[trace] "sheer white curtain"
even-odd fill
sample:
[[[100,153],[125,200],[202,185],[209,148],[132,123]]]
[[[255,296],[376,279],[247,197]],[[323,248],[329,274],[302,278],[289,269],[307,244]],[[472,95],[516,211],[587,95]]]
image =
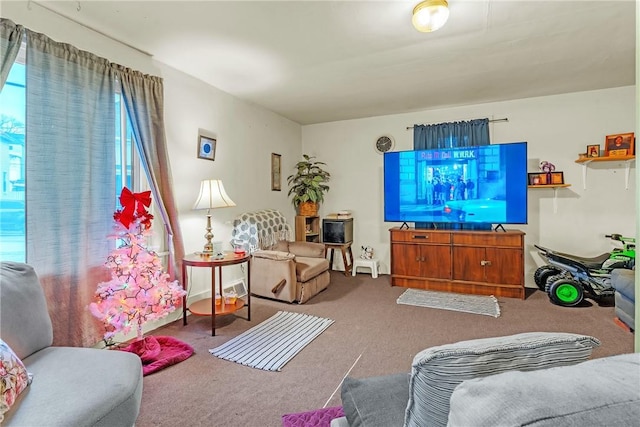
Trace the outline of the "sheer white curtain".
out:
[[[86,308],[93,298],[98,283],[106,279],[107,271],[103,266],[113,241],[106,238],[111,232],[116,197],[115,180],[115,126],[114,77],[110,63],[104,59],[66,44],[56,42],[44,35],[27,30],[26,105],[26,158],[27,260],[38,272],[47,296],[54,326],[54,343],[68,345],[93,345],[100,339],[103,329]]]

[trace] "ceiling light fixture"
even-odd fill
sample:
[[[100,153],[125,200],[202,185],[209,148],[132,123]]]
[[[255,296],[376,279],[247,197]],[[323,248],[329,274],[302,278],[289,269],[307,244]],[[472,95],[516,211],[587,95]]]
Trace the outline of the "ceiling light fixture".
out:
[[[412,24],[419,32],[432,32],[438,30],[446,23],[449,16],[448,2],[445,0],[425,0],[416,5],[413,11]]]

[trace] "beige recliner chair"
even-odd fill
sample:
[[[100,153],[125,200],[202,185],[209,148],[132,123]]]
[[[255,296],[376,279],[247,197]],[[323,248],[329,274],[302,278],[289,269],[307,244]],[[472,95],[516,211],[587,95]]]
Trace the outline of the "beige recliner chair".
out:
[[[323,244],[319,243],[297,241],[293,242],[285,241],[280,241],[266,250],[261,250],[254,252],[251,264],[251,288],[252,294],[288,302],[304,303],[328,287],[330,280],[329,263],[325,257]]]
[[[326,288],[330,282],[329,271],[329,263],[325,257],[325,246],[320,243],[292,241],[292,230],[285,218],[278,210],[266,209],[253,212],[243,213],[235,219],[232,234],[233,245],[241,245],[252,255],[251,268],[251,293],[255,295],[290,302],[304,303]]]

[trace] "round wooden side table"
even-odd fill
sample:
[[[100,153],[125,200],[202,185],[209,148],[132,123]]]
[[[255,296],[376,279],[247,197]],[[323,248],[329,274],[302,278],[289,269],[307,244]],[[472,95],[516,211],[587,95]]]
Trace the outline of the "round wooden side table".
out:
[[[215,318],[220,315],[231,314],[245,307],[247,308],[247,315],[246,320],[250,322],[250,305],[251,287],[250,266],[251,256],[247,253],[239,254],[232,252],[225,252],[222,259],[217,259],[212,255],[204,255],[197,253],[186,255],[182,261],[182,266],[183,288],[187,292],[187,267],[206,267],[211,268],[211,293],[212,297],[203,299],[196,302],[187,307],[187,294],[183,298],[183,325],[187,325],[187,309],[194,315],[205,316],[211,316],[212,336],[215,336]],[[225,304],[222,289],[222,267],[240,264],[247,263],[247,292],[246,301],[240,298],[237,299],[234,304]],[[218,291],[222,298],[221,303],[217,306],[215,302],[216,286],[216,268],[218,271]]]

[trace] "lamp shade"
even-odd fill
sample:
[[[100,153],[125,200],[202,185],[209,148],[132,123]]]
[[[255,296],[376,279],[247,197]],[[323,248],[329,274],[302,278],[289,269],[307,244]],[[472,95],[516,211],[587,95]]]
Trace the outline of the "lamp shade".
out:
[[[237,206],[229,197],[224,188],[222,181],[213,179],[215,180],[202,180],[201,183],[199,195],[193,207],[194,210],[201,209],[208,209]]]
[[[417,30],[421,32],[430,32],[435,31],[442,27],[447,22],[449,15],[448,2],[445,0],[425,0],[416,5],[413,11],[412,23]]]

